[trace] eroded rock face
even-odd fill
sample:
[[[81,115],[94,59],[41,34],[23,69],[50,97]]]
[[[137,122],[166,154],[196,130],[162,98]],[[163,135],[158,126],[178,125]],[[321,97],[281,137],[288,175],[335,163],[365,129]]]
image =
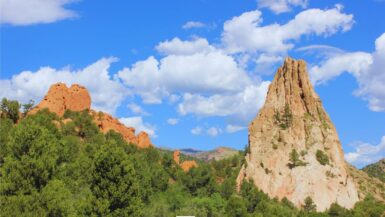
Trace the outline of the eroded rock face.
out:
[[[59,117],[63,116],[66,110],[79,111],[88,110],[93,118],[96,124],[103,133],[107,133],[109,130],[113,130],[121,134],[126,141],[134,144],[141,148],[147,148],[152,146],[150,139],[147,133],[141,131],[136,137],[135,133],[135,129],[132,127],[127,127],[123,124],[117,119],[108,114],[91,110],[91,99],[90,95],[88,91],[85,87],[75,84],[74,84],[69,88],[63,83],[58,83],[51,86],[47,94],[41,102],[34,108],[32,110],[30,114],[36,113],[40,109],[48,108],[52,112],[56,113]],[[67,122],[72,120],[65,119],[66,123]]]
[[[192,160],[188,160],[181,162],[180,161],[180,152],[181,151],[177,150],[173,152],[173,158],[177,165],[179,165],[182,169],[183,170],[186,172],[188,172],[191,168],[196,167],[199,165],[195,162],[197,161]]]
[[[270,85],[265,103],[256,117],[249,126],[249,152],[246,156],[246,163],[242,168],[237,179],[238,188],[243,179],[252,179],[257,186],[271,197],[287,198],[297,206],[302,206],[306,197],[310,196],[316,205],[319,212],[329,208],[334,201],[345,208],[352,208],[358,200],[357,189],[347,171],[341,146],[336,130],[328,115],[323,108],[321,100],[314,90],[309,80],[305,62],[301,60],[297,61],[290,58],[286,58],[283,66],[278,69],[273,81]],[[294,149],[298,154],[298,159],[296,163],[290,160],[290,155]],[[316,153],[323,153],[323,158],[327,157],[329,162],[325,163]]]
[[[64,112],[68,109],[74,111],[78,111],[89,110],[91,106],[91,98],[86,88],[80,85],[74,84],[69,88],[63,83],[58,83],[51,86],[47,94],[44,98],[30,113],[32,114],[43,108],[48,108],[52,112],[56,113],[59,116],[63,116]]]

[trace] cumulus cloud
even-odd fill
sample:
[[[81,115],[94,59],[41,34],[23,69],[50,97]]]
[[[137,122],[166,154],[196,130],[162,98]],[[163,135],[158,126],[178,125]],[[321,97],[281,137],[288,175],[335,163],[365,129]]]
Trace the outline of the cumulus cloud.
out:
[[[169,118],[167,121],[168,124],[170,125],[174,125],[178,124],[179,120],[180,119],[174,118]]]
[[[234,125],[230,124],[226,126],[226,132],[229,133],[234,133],[248,128],[245,127],[243,126]]]
[[[360,96],[368,100],[370,109],[374,111],[385,111],[385,33],[383,33],[375,42],[376,51],[372,54],[373,58],[373,63],[369,67],[369,69],[359,74],[357,78],[359,83],[359,89],[355,93]]]
[[[257,112],[264,102],[270,82],[264,81],[258,85],[254,85],[246,86],[243,91],[238,92],[234,94],[217,94],[206,97],[198,94],[193,94],[187,93],[183,95],[183,100],[178,106],[178,112],[183,115],[190,113],[195,114],[199,116],[228,116],[232,115],[244,120],[250,120]]]
[[[178,38],[174,38],[174,39],[166,41],[160,43],[156,46],[156,50],[161,53],[167,55],[189,55],[194,54],[200,52],[209,52],[214,50],[215,48],[212,46],[208,44],[210,43],[206,40],[208,39],[200,38],[194,38],[193,40],[189,41],[182,41],[182,40]]]
[[[212,127],[208,128],[206,131],[207,135],[212,136],[210,137],[215,137],[219,135],[222,131],[220,128]]]
[[[307,0],[258,0],[258,7],[261,8],[267,8],[277,14],[290,11],[292,7],[299,6],[306,9],[308,2]]]
[[[189,21],[185,23],[182,27],[184,29],[200,28],[206,27],[206,24],[198,21]]]
[[[355,144],[352,145],[355,146],[355,150],[346,154],[345,155],[345,159],[350,163],[360,168],[369,164],[374,163],[385,157],[385,136],[383,136],[379,144],[375,145],[371,145],[373,144],[359,142]]]
[[[2,23],[16,25],[28,25],[40,23],[50,23],[65,19],[72,18],[77,16],[76,12],[72,10],[66,9],[65,6],[71,3],[75,2],[75,0],[15,0],[0,0],[0,22]]]
[[[244,70],[238,67],[237,63],[234,58],[217,50],[210,52],[199,52],[189,55],[170,55],[163,58],[159,61],[152,56],[147,59],[136,63],[130,68],[123,69],[118,74],[125,84],[132,88],[142,98],[145,103],[161,103],[162,99],[172,94],[178,94],[187,92],[201,94],[209,94],[241,91],[246,86],[252,82],[250,78]]]
[[[262,26],[262,13],[258,10],[246,12],[225,22],[224,25],[224,30],[222,34],[222,40],[227,50],[234,53],[239,52],[261,52],[272,53],[285,52],[294,47],[293,41],[307,35],[328,36],[340,31],[344,32],[350,29],[353,24],[353,15],[342,13],[342,9],[339,5],[334,8],[325,10],[317,9],[310,9],[303,11],[295,16],[295,18],[282,25],[276,23],[268,25]]]
[[[371,54],[363,52],[353,52],[351,53],[343,53],[330,58],[323,62],[320,66],[316,65],[310,68],[309,72],[312,83],[316,85],[324,83],[331,79],[335,78],[344,72],[348,72],[352,74],[357,77],[363,72],[367,70],[372,62],[372,58]]]
[[[49,88],[53,83],[62,82],[68,85],[76,83],[84,86],[89,90],[92,100],[92,107],[97,110],[107,111],[105,112],[113,113],[123,100],[128,93],[127,89],[117,80],[113,78],[109,75],[109,68],[112,63],[117,61],[117,58],[112,57],[110,58],[103,58],[84,68],[79,70],[72,70],[68,68],[60,69],[56,69],[49,67],[42,67],[36,71],[23,71],[18,74],[16,74],[10,79],[4,79],[0,80],[0,97],[5,97],[23,102],[27,102],[31,99],[38,103],[42,99],[47,92]]]
[[[206,135],[211,137],[215,137],[219,135],[223,132],[221,128],[215,127],[205,127],[197,126],[194,128],[190,130],[191,134],[196,135]]]
[[[192,129],[191,130],[190,132],[194,135],[201,135],[203,131],[203,128],[198,126]]]
[[[146,132],[149,135],[154,138],[156,138],[157,137],[156,132],[156,127],[153,125],[144,122],[141,116],[136,116],[132,117],[124,117],[119,119],[119,121],[123,123],[125,126],[129,127],[133,127],[137,130],[136,131],[137,134],[142,131]]]
[[[373,53],[359,52],[338,52],[328,57],[319,65],[314,65],[309,71],[312,82],[317,85],[324,83],[340,75],[345,72],[352,74],[359,84],[359,88],[354,92],[354,94],[363,98],[369,102],[369,108],[374,111],[385,111],[385,55],[385,33],[375,40],[375,50]]]

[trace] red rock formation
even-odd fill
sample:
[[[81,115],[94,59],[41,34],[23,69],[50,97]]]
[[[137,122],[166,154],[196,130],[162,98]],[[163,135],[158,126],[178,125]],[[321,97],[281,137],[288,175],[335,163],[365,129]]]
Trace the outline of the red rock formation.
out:
[[[44,98],[30,113],[31,114],[35,113],[39,110],[44,108],[48,108],[52,112],[56,113],[58,116],[62,116],[67,109],[74,111],[78,111],[89,110],[91,105],[91,98],[86,88],[80,85],[74,84],[69,88],[63,83],[58,83],[51,86],[47,94]]]
[[[180,165],[180,166],[182,169],[183,170],[186,172],[188,172],[191,168],[196,167],[199,165],[195,162],[197,161],[192,160],[188,160],[183,162]]]
[[[198,165],[195,160],[190,160],[182,161],[184,162],[180,163],[180,152],[179,150],[175,150],[173,154],[173,158],[177,165],[179,165],[182,169],[183,170],[186,172],[188,172],[191,168],[195,167],[199,166]]]
[[[121,134],[126,141],[130,143],[136,144],[139,148],[147,148],[152,146],[150,139],[147,133],[141,131],[136,137],[135,133],[135,129],[131,127],[127,127],[124,125],[117,119],[108,114],[102,112],[98,112],[90,109],[91,105],[91,99],[90,95],[88,91],[85,87],[75,84],[74,84],[69,88],[63,83],[58,83],[51,86],[47,94],[41,102],[34,108],[33,108],[29,114],[35,113],[39,110],[47,107],[49,111],[56,113],[59,117],[63,117],[65,110],[79,111],[88,110],[99,128],[103,133],[107,133],[109,130],[113,130]],[[64,121],[68,122],[70,120],[66,119]]]
[[[323,107],[320,99],[314,90],[308,76],[305,61],[287,58],[283,66],[279,68],[269,88],[264,106],[260,110],[257,116],[249,126],[249,152],[246,156],[246,163],[240,171],[237,181],[239,187],[243,179],[252,179],[257,186],[271,197],[281,199],[285,197],[297,206],[301,207],[306,197],[310,196],[316,205],[318,211],[323,211],[329,208],[332,203],[337,203],[341,206],[351,209],[358,200],[357,189],[347,171],[340,142],[335,127]],[[294,150],[301,154],[298,157],[301,164],[293,165],[290,155]],[[317,156],[319,151],[329,158],[329,163],[321,163]]]
[[[97,125],[102,132],[106,133],[111,130],[113,130],[121,134],[126,141],[130,143],[136,144],[138,147],[143,148],[147,148],[151,146],[151,142],[149,137],[147,133],[143,132],[140,132],[137,137],[135,134],[135,129],[132,127],[127,127],[123,124],[117,119],[108,114],[101,112],[97,112],[93,110],[91,110],[91,114],[94,118],[94,120]]]

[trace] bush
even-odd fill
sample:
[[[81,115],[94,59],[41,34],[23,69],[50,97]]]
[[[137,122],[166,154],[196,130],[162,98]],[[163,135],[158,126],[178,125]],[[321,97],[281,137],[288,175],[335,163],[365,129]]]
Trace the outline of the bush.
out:
[[[298,166],[305,166],[308,164],[300,159],[300,155],[298,153],[295,149],[292,149],[292,150],[289,157],[289,161],[290,161],[288,165],[290,169],[291,169]]]
[[[316,158],[318,162],[322,165],[326,165],[329,164],[329,158],[326,153],[321,150],[318,149],[316,153]]]
[[[316,210],[316,206],[313,201],[311,197],[308,196],[307,198],[306,196],[303,207],[304,211],[309,213],[310,212],[315,212]]]

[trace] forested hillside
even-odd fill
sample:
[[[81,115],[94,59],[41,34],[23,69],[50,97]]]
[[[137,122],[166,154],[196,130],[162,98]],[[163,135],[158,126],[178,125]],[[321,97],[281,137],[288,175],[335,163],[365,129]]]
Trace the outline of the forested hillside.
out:
[[[209,163],[199,162],[198,167],[185,172],[175,163],[170,152],[160,151],[153,147],[142,149],[127,143],[120,135],[112,131],[105,134],[101,133],[88,112],[72,112],[67,110],[62,119],[47,110],[42,110],[33,115],[26,115],[31,106],[25,106],[25,113],[19,113],[20,105],[17,101],[3,100],[1,106],[0,133],[0,216],[7,216],[160,216],[193,215],[201,217],[208,216],[229,216],[233,217],[264,216],[365,216],[380,217],[385,212],[385,205],[369,196],[356,204],[354,210],[347,210],[335,204],[324,213],[316,213],[314,203],[308,198],[302,210],[297,209],[286,198],[281,201],[269,198],[248,181],[244,181],[238,194],[235,189],[235,180],[244,158],[243,153],[218,161],[213,161]],[[73,121],[65,121],[69,118]]]

